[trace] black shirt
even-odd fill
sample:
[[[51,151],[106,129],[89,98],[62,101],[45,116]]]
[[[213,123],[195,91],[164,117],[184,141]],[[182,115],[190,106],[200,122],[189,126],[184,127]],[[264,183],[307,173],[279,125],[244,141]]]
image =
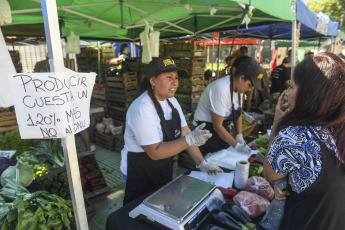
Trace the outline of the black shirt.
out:
[[[271,76],[272,82],[270,90],[271,95],[272,94],[277,92],[281,93],[286,89],[285,82],[288,80],[290,80],[290,68],[286,68],[282,63],[281,65],[277,66],[272,72]]]
[[[248,58],[251,58],[248,56],[241,56],[237,58],[236,58],[232,66],[236,68],[236,69],[244,63],[245,63]]]

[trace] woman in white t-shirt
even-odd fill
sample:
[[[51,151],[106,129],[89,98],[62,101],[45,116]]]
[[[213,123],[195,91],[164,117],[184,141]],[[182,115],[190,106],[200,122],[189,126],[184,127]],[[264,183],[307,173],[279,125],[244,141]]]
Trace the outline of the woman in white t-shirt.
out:
[[[231,146],[240,152],[250,153],[251,149],[246,144],[243,138],[242,131],[242,116],[241,109],[243,93],[249,91],[254,87],[260,90],[261,88],[261,81],[264,71],[257,61],[252,58],[248,57],[246,61],[237,68],[236,73],[232,76],[229,75],[223,78],[217,80],[208,85],[202,94],[194,116],[193,126],[196,126],[206,122],[206,127],[213,135],[200,149],[203,155],[211,152],[215,152],[221,149],[225,149]],[[237,132],[236,138],[233,138],[227,130],[230,121],[234,122]]]
[[[172,171],[173,156],[186,149],[200,169],[202,171],[212,174],[216,174],[223,171],[219,167],[205,161],[199,150],[198,146],[202,145],[212,136],[208,130],[202,130],[205,125],[201,125],[192,132],[188,127],[180,106],[174,96],[178,86],[178,76],[187,77],[187,72],[176,67],[174,60],[169,57],[160,57],[151,61],[146,72],[146,77],[142,84],[141,95],[133,101],[128,110],[126,117],[125,144],[124,148],[121,153],[122,158],[121,163],[121,170],[124,176],[125,190],[124,204],[163,185],[172,180]]]

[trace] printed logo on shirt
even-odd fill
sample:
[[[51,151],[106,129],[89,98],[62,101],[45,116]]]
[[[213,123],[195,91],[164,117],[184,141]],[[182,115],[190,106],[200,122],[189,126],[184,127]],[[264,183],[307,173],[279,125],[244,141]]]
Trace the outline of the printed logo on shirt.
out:
[[[264,74],[259,74],[257,78],[260,79],[262,79],[263,75]]]
[[[171,65],[175,65],[175,64],[174,60],[168,59],[164,60],[163,61],[164,65],[166,66]]]
[[[176,129],[175,132],[175,138],[179,136],[180,134],[180,130]]]

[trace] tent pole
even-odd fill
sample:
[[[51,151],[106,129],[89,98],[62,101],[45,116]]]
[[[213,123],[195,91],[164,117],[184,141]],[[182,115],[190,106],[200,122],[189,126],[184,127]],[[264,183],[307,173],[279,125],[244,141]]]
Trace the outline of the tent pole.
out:
[[[88,224],[85,207],[83,194],[81,185],[79,168],[77,155],[74,136],[73,134],[69,134],[66,138],[62,138],[61,140],[64,154],[66,170],[67,172],[70,191],[76,222],[77,228],[79,230],[88,230]],[[48,51],[50,67],[50,72],[64,72],[65,70],[62,51],[60,37],[57,11],[56,0],[41,0],[42,11],[44,23],[44,26]]]
[[[123,2],[124,1],[120,0],[120,4],[121,18],[121,28],[123,29],[124,28],[123,13]]]
[[[97,41],[97,56],[98,72],[98,83],[101,84],[102,82],[101,76],[101,72],[100,63],[101,65],[100,60],[101,62],[100,58],[101,60],[100,53],[100,47],[101,49],[100,44],[100,43],[101,42]]]
[[[219,79],[219,72],[220,58],[220,48],[221,38],[221,34],[219,31],[218,38],[218,53],[217,68],[217,79]]]
[[[294,71],[294,69],[296,65],[296,46],[297,48],[296,40],[297,42],[296,38],[297,22],[298,21],[292,21],[292,58],[291,56],[292,60],[291,73],[291,79]]]
[[[213,78],[213,71],[214,57],[214,39],[215,41],[214,36],[213,34],[212,43],[212,73],[211,82]]]

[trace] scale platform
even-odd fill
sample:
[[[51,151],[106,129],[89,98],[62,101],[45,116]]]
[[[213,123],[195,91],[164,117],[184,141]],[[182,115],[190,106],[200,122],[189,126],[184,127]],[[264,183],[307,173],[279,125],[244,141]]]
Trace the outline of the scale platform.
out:
[[[186,230],[192,230],[197,229],[208,216],[209,212],[205,205],[212,199],[216,186],[194,178],[182,174],[181,176],[170,182],[147,198],[138,206],[129,213],[130,217],[150,223],[161,229]]]

